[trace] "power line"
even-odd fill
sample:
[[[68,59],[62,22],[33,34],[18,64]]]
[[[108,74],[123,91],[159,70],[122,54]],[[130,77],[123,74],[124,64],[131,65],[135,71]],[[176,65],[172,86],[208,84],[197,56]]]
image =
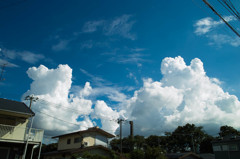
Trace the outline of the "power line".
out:
[[[51,103],[43,99],[40,99],[40,103],[45,104],[44,103],[47,104],[49,105],[47,106],[51,106],[57,108],[55,107],[67,109],[72,111],[70,112],[79,113],[77,114],[81,114],[84,112],[79,112],[79,110],[71,108],[64,106],[61,104],[59,104]],[[43,103],[41,102],[45,102]]]
[[[66,121],[62,119],[60,119],[50,115],[37,110],[33,110],[39,112],[40,113],[53,118],[57,120],[62,121],[66,123],[78,126],[80,126],[80,125]]]
[[[239,38],[240,36],[240,35],[227,21],[215,10],[211,4],[206,1],[208,0],[203,0],[203,2],[217,15],[222,21],[223,19],[223,22],[236,34]]]

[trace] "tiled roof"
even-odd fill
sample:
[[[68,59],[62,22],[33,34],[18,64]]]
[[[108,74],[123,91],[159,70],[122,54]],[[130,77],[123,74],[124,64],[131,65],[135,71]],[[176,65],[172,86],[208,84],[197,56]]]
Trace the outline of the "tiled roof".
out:
[[[33,116],[35,115],[33,111],[28,107],[27,106],[25,103],[11,100],[7,99],[0,98],[0,111],[10,112],[19,113],[17,114],[22,114],[26,115]]]

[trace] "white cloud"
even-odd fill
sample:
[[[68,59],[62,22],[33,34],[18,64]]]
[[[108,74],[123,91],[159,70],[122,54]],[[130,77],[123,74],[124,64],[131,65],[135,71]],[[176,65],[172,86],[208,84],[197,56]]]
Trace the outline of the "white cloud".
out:
[[[81,124],[77,120],[78,117],[88,115],[92,112],[92,102],[82,97],[78,96],[69,95],[69,91],[71,87],[72,82],[71,77],[72,79],[72,69],[67,65],[59,65],[57,69],[49,69],[41,64],[38,68],[34,67],[28,69],[27,74],[33,81],[31,85],[30,90],[26,92],[23,96],[24,97],[28,95],[33,94],[42,100],[40,100],[34,104],[33,108],[36,112],[37,115],[35,121],[35,125],[49,131],[67,131],[76,130],[81,128]],[[52,116],[69,122],[73,124],[64,123],[60,121],[46,115],[45,114],[51,115]],[[90,85],[86,84],[86,88],[84,88],[82,94],[87,95],[85,90],[87,90]],[[39,113],[38,111],[45,113],[46,114]],[[79,126],[73,125],[78,124]]]
[[[52,50],[55,51],[61,51],[67,49],[67,47],[69,43],[71,40],[60,40],[58,43],[52,46]]]
[[[35,54],[31,52],[27,51],[22,51],[24,52],[19,53],[19,55],[23,61],[33,64],[37,62],[42,59],[44,59],[44,55],[40,54]]]
[[[5,65],[5,67],[18,67],[18,65],[14,64],[2,59],[0,59],[0,65]]]
[[[20,51],[5,49],[2,50],[4,56],[6,56],[4,57],[11,60],[20,59],[28,63],[33,64],[34,64],[41,60],[45,58],[43,54],[38,54],[28,51]]]
[[[106,20],[90,21],[86,22],[83,27],[82,30],[83,33],[92,33],[100,30],[101,31],[102,31],[104,35],[109,36],[118,35],[128,39],[135,40],[136,38],[136,36],[130,32],[133,26],[135,23],[135,21],[130,20],[132,16],[130,15],[122,15],[122,16],[114,18],[113,20]]]
[[[240,38],[238,37],[233,38],[233,37],[227,35],[221,34],[212,34],[214,35],[210,35],[206,36],[212,41],[208,43],[211,45],[215,45],[219,47],[220,47],[224,44],[229,44],[235,47],[236,47],[240,46]]]
[[[158,81],[154,81],[150,78],[144,78],[143,85],[140,89],[135,91],[133,96],[129,98],[119,90],[114,87],[100,87],[92,88],[88,81],[83,88],[77,90],[72,94],[68,93],[72,86],[72,69],[67,65],[60,65],[55,69],[49,69],[42,65],[37,68],[32,66],[27,72],[29,77],[33,80],[30,90],[26,92],[23,97],[32,93],[42,99],[33,104],[33,109],[36,113],[35,125],[53,133],[62,132],[69,132],[97,125],[95,124],[94,119],[99,119],[103,129],[112,133],[116,131],[118,124],[114,121],[120,117],[134,121],[135,134],[147,135],[154,134],[158,135],[166,131],[174,130],[177,126],[189,123],[193,123],[204,127],[207,132],[211,134],[217,133],[220,126],[225,125],[229,125],[240,129],[240,123],[236,120],[240,114],[240,103],[237,97],[226,92],[220,87],[220,81],[216,78],[211,78],[206,75],[202,61],[196,58],[191,61],[190,65],[186,65],[183,58],[179,57],[173,58],[164,58],[161,64],[161,72],[163,77]],[[90,96],[100,97],[105,96],[108,101],[97,100],[96,101],[90,100]],[[106,104],[109,100],[116,102],[118,107],[115,111],[111,106]],[[78,125],[78,126],[66,123],[45,115],[46,113],[52,116]]]
[[[148,62],[150,61],[144,58],[145,56],[146,58],[147,54],[139,53],[132,53],[130,54],[117,54],[111,57],[109,60],[110,61],[116,62],[122,64],[135,64],[140,67],[141,67],[143,62]]]
[[[137,85],[139,83],[136,76],[131,72],[128,72],[130,73],[126,76],[129,78],[134,80]]]
[[[212,29],[223,23],[220,19],[220,21],[214,21],[212,18],[208,17],[206,18],[204,18],[197,21],[194,26],[196,27],[195,33],[198,35],[202,35],[207,33],[211,31],[211,29]]]
[[[222,20],[216,21],[209,17],[207,17],[197,21],[194,25],[195,29],[195,34],[199,36],[203,36],[207,37],[210,41],[209,44],[211,45],[215,45],[219,47],[220,47],[224,44],[229,44],[232,46],[236,47],[240,46],[240,42],[239,37],[233,37],[226,34],[223,34],[219,27],[225,25],[223,21]],[[224,18],[227,22],[236,21],[236,19],[232,16],[225,16]]]
[[[41,64],[39,67],[32,67],[28,69],[27,74],[34,81],[31,83],[30,90],[23,94],[23,98],[29,95],[33,94],[40,99],[37,102],[33,103],[32,109],[36,112],[36,116],[34,120],[34,126],[46,130],[47,133],[54,134],[69,132],[73,131],[86,129],[95,125],[91,119],[92,117],[102,119],[102,128],[108,128],[109,132],[114,133],[116,128],[116,124],[112,122],[108,122],[105,117],[101,116],[101,112],[108,111],[106,112],[118,114],[105,104],[100,104],[101,102],[97,102],[95,108],[93,109],[94,103],[90,100],[86,98],[98,91],[93,89],[92,88],[89,82],[86,82],[85,86],[77,92],[70,94],[69,92],[72,86],[72,69],[67,65],[60,65],[55,69],[49,69]],[[103,106],[99,107],[99,104]]]
[[[204,71],[203,64],[200,59],[193,59],[188,67],[180,56],[175,58],[166,58],[162,61],[161,70],[163,77],[160,81],[154,81],[151,79],[146,79],[142,88],[136,91],[135,92],[133,97],[127,101],[127,103],[123,104],[123,108],[126,112],[125,114],[129,119],[133,119],[136,126],[136,132],[146,135],[150,135],[152,133],[158,134],[161,132],[174,130],[178,125],[183,125],[187,123],[193,123],[199,125],[206,126],[207,131],[210,133],[216,133],[218,130],[214,132],[210,132],[211,127],[210,126],[219,128],[222,125],[230,125],[240,129],[240,125],[236,120],[240,113],[240,104],[236,96],[230,95],[222,89],[216,81],[216,79],[209,78]]]
[[[105,22],[104,20],[101,20],[97,21],[89,21],[85,23],[82,29],[83,32],[86,33],[91,33],[97,31],[98,27],[103,26]]]
[[[102,127],[103,129],[108,131],[112,133],[114,133],[118,127],[119,126],[116,120],[120,117],[119,112],[113,110],[103,101],[97,101],[94,110],[94,114],[92,115],[94,118],[101,119]]]
[[[110,24],[111,25],[105,26],[104,31],[105,29],[105,34],[108,35],[120,35],[124,37],[129,39],[134,40],[136,39],[136,36],[130,33],[130,32],[132,28],[132,26],[136,23],[133,21],[128,20],[132,17],[129,15],[123,15],[123,16],[115,18]]]
[[[96,85],[96,87],[95,88],[91,90],[91,94],[89,94],[89,96],[94,97],[103,96],[107,96],[111,101],[122,102],[126,100],[127,98],[125,94],[121,93],[122,88],[114,87],[116,86],[111,86],[112,84],[113,83],[109,82],[102,78],[96,75],[93,75],[88,72],[85,70],[81,68],[80,67],[80,71],[87,76],[91,78],[89,79],[92,83]]]

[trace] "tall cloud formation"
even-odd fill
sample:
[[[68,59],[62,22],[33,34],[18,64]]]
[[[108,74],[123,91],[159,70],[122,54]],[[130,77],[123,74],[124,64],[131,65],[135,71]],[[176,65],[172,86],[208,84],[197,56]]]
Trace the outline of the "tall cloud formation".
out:
[[[236,96],[230,95],[221,88],[217,79],[208,77],[204,71],[203,64],[200,59],[193,59],[188,67],[181,56],[175,58],[166,58],[162,61],[161,70],[163,77],[160,81],[154,81],[151,79],[145,79],[143,87],[139,90],[135,92],[133,97],[129,100],[126,108],[128,113],[127,116],[135,121],[137,132],[146,135],[163,133],[165,131],[170,131],[181,125],[188,123],[192,123],[203,126],[208,133],[216,133],[221,125],[231,125],[237,128],[240,128],[240,124],[236,120],[240,114],[240,104]]]
[[[33,105],[33,111],[37,112],[34,121],[34,127],[41,128],[47,131],[47,134],[54,135],[61,133],[69,132],[86,129],[95,125],[91,117],[92,115],[96,119],[106,120],[106,117],[102,115],[104,110],[106,116],[115,113],[118,118],[118,113],[114,111],[109,107],[102,101],[99,101],[98,100],[94,110],[92,101],[86,98],[91,94],[92,88],[89,82],[86,82],[85,86],[79,92],[75,94],[71,94],[70,90],[72,83],[72,69],[67,65],[60,65],[55,69],[49,69],[41,64],[38,68],[34,67],[28,69],[27,73],[29,77],[33,80],[31,87],[22,97],[33,94],[40,99]],[[113,120],[107,123],[102,121],[102,126],[107,128],[107,131],[114,133],[116,129],[116,124]],[[103,105],[103,107],[99,107],[98,105]],[[111,125],[104,125],[109,124]]]
[[[144,84],[140,89],[135,91],[133,96],[127,99],[114,101],[119,103],[118,111],[113,109],[105,101],[99,100],[94,101],[87,97],[96,96],[96,90],[102,90],[98,88],[92,88],[89,82],[86,82],[85,86],[75,93],[69,93],[72,86],[72,69],[67,65],[60,65],[55,69],[49,69],[41,64],[38,68],[34,67],[28,69],[27,74],[33,80],[30,90],[26,92],[23,96],[33,94],[40,99],[33,105],[33,109],[36,113],[36,117],[34,121],[36,127],[45,129],[51,134],[70,132],[83,129],[94,126],[98,124],[105,130],[111,133],[116,132],[118,125],[114,120],[124,117],[128,120],[134,120],[135,134],[146,135],[155,134],[159,135],[164,132],[174,130],[177,126],[189,123],[193,123],[200,126],[204,126],[205,130],[212,135],[218,131],[220,126],[225,125],[229,125],[240,129],[240,123],[236,120],[240,114],[240,103],[237,97],[226,92],[224,92],[218,79],[208,77],[204,69],[202,61],[196,58],[191,61],[190,65],[186,65],[182,57],[168,58],[162,60],[161,67],[162,79],[158,81],[154,81],[150,78],[144,79]],[[106,98],[112,100],[111,96],[107,93]]]

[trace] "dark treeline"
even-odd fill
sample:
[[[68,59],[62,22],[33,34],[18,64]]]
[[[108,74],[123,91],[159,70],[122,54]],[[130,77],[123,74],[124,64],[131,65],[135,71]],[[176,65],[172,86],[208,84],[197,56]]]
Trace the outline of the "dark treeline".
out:
[[[122,151],[125,153],[130,153],[133,149],[136,150],[140,150],[144,152],[146,150],[154,148],[156,149],[157,148],[164,153],[183,152],[191,151],[197,153],[213,153],[212,146],[211,142],[221,137],[223,137],[231,134],[232,135],[240,135],[240,132],[233,128],[233,127],[225,125],[226,126],[221,126],[217,137],[212,137],[214,136],[209,135],[204,131],[202,126],[196,126],[193,124],[189,124],[189,123],[183,126],[179,126],[172,132],[165,132],[165,135],[161,136],[151,135],[150,136],[146,138],[143,136],[136,135],[133,139],[129,137],[125,137],[122,141],[123,149]],[[114,151],[120,151],[120,140],[118,139],[113,139],[110,143],[111,146]]]
[[[189,123],[183,126],[179,126],[172,132],[165,132],[165,135],[159,136],[155,135],[151,135],[147,137],[147,138],[143,136],[137,135],[132,138],[130,136],[122,139],[122,152],[126,158],[135,159],[165,159],[165,153],[183,152],[187,152],[191,151],[197,153],[213,153],[212,146],[211,142],[225,136],[230,135],[240,135],[239,131],[230,126],[225,125],[220,127],[218,135],[214,137],[208,134],[204,131],[202,126],[197,126]],[[120,153],[120,139],[114,138],[110,143],[112,150]],[[57,143],[53,143],[55,144],[43,145],[42,149],[42,153],[57,150]]]

